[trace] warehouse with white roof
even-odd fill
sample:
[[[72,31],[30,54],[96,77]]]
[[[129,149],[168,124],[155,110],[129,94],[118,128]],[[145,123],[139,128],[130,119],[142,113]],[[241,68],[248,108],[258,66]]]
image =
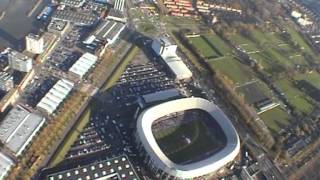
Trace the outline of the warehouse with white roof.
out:
[[[90,53],[85,53],[77,60],[69,70],[69,72],[70,72],[76,75],[81,79],[93,66],[97,61],[98,59],[98,57]]]
[[[12,165],[14,164],[12,160],[7,157],[7,156],[0,152],[0,179],[5,179],[5,177],[6,177],[8,173],[11,168]]]
[[[124,23],[111,20],[103,20],[96,29],[83,43],[86,44],[91,44],[95,41],[103,42],[105,45],[106,46],[110,45],[116,42],[116,41],[121,33],[125,28],[125,24]]]
[[[62,79],[58,81],[49,91],[41,100],[37,105],[37,109],[38,108],[48,113],[48,114],[52,114],[64,100],[69,94],[74,86],[74,84],[68,80]]]
[[[35,135],[45,122],[45,118],[36,114],[32,113],[23,107],[19,105],[11,110],[5,118],[0,124],[0,140],[17,156],[19,156]]]
[[[169,40],[164,38],[160,38],[158,39],[154,39],[152,44],[152,48],[156,55],[160,56],[169,68],[174,75],[177,81],[186,81],[191,79],[193,75],[189,68],[186,65],[182,60],[176,53],[177,45],[171,44]]]

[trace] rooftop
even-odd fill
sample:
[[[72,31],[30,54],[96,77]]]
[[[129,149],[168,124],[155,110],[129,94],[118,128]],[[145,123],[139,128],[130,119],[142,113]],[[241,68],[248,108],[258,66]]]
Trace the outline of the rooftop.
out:
[[[30,60],[32,59],[22,53],[21,53],[17,51],[13,50],[9,53],[9,57],[13,57],[17,60],[24,61]]]
[[[76,168],[54,173],[46,176],[47,180],[61,180],[59,179],[67,180],[71,180],[78,179],[76,180],[98,179],[112,179],[110,178],[118,179],[124,179],[137,180],[139,179],[127,156],[123,155],[121,156],[110,159],[98,162]]]
[[[102,41],[108,41],[114,38],[120,30],[124,28],[125,25],[122,23],[110,20],[105,20],[107,21],[103,21],[97,28],[93,35],[98,39]]]
[[[43,124],[45,119],[44,118],[40,116],[30,112],[21,106],[19,104],[18,106],[11,110],[7,116],[5,118],[0,124],[0,140],[4,143],[5,143],[7,147],[13,151],[17,156],[21,154],[25,147],[31,140],[33,136]]]
[[[0,151],[0,179],[4,179],[4,177],[5,177],[7,173],[10,169],[13,164],[12,160],[11,160],[6,156],[2,153]]]
[[[142,97],[146,103],[149,103],[157,101],[165,100],[173,97],[177,97],[180,96],[180,93],[178,89],[173,88],[171,89],[166,90],[155,92],[156,93],[146,94],[142,96]]]
[[[58,81],[49,91],[41,100],[37,105],[38,108],[45,110],[48,114],[52,114],[64,100],[68,95],[71,91],[74,85],[73,83],[67,80],[63,79],[62,79]]]
[[[77,60],[69,70],[71,72],[78,75],[81,78],[87,73],[96,62],[98,59],[98,57],[90,53],[85,53]]]

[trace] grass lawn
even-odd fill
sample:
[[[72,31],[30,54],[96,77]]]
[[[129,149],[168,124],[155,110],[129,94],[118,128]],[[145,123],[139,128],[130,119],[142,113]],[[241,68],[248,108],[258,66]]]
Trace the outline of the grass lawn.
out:
[[[309,45],[306,42],[303,38],[294,28],[288,27],[287,26],[286,30],[291,36],[293,41],[298,43],[301,48],[306,52],[313,54],[313,52]]]
[[[157,142],[163,151],[168,157],[171,160],[176,163],[183,163],[196,158],[200,155],[200,156],[206,153],[216,149],[220,147],[223,143],[220,139],[215,137],[208,133],[210,129],[206,126],[204,122],[200,121],[193,121],[189,123],[183,124],[174,130],[170,129],[170,133],[166,136],[162,136],[162,138],[158,139],[157,138]],[[186,138],[190,139],[190,143],[186,143]]]
[[[259,50],[256,44],[250,40],[244,37],[239,34],[235,34],[237,35],[233,35],[230,39],[231,41],[243,49],[247,52],[257,51]]]
[[[305,94],[298,89],[293,86],[290,81],[284,79],[276,82],[276,84],[283,92],[287,98],[290,104],[295,107],[298,111],[303,112],[309,114],[313,109],[314,105],[307,99]]]
[[[257,81],[257,82],[246,84],[243,86],[237,88],[237,91],[243,95],[244,95],[246,102],[250,104],[253,104],[264,99],[269,97],[270,99],[272,96],[272,95],[271,91],[266,84],[260,81]]]
[[[205,38],[201,36],[197,36],[199,37],[195,37],[189,38],[189,39],[194,47],[199,51],[202,56],[203,54],[203,57],[211,59],[214,58],[220,57],[221,55],[210,42],[210,45]]]
[[[244,37],[239,34],[233,36],[229,39],[234,43],[238,45],[249,53],[249,55],[259,63],[267,73],[272,74],[276,74],[285,71],[289,69],[295,68],[296,65],[306,65],[307,63],[304,57],[302,57],[300,52],[293,48],[289,46],[286,42],[282,40],[279,33],[272,33],[274,32],[266,33],[262,32],[258,30],[252,30],[251,33],[251,38]],[[301,45],[299,46],[305,47],[306,52],[311,52],[310,48],[304,41],[298,33],[294,30],[290,30],[290,34],[292,34],[294,41],[296,41]],[[253,51],[258,50],[258,46],[261,51],[256,53]]]
[[[118,80],[124,71],[126,67],[130,62],[137,54],[140,49],[136,46],[134,46],[134,47],[130,49],[128,53],[124,58],[121,63],[112,74],[110,79],[108,79],[101,89],[103,91],[107,90],[108,89],[114,85]]]
[[[88,122],[89,122],[91,113],[91,107],[89,104],[78,120],[75,125],[63,141],[61,145],[59,145],[59,147],[53,156],[48,164],[49,167],[53,167],[60,163],[63,159],[64,161],[65,155],[66,155],[73,144],[77,139],[80,134]]]
[[[282,109],[279,106],[275,108],[265,112],[259,115],[260,117],[271,130],[277,132],[281,129],[282,125],[284,127],[288,125],[290,122],[290,116]]]
[[[320,88],[320,74],[316,72],[311,72],[313,73],[299,74],[294,77],[294,80],[305,80],[309,82],[313,85],[318,88]]]
[[[218,35],[206,34],[207,35],[203,35],[203,36],[208,42],[217,48],[220,53],[224,56],[228,56],[232,55],[232,48],[227,45]]]
[[[238,60],[231,57],[225,57],[218,60],[213,60],[208,62],[211,68],[213,68],[213,70],[225,76],[232,81],[233,81],[234,84],[239,85],[240,85],[246,82],[250,81],[255,78],[255,76],[249,67],[246,66],[240,63]]]

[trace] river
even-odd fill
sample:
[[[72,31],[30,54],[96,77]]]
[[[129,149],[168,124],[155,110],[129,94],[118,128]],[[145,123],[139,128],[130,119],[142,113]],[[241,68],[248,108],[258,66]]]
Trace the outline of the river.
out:
[[[43,2],[37,4],[38,0],[0,0],[0,15],[5,12],[4,16],[0,19],[0,47],[4,47],[7,46],[15,48],[20,50],[23,49],[24,45],[23,41],[26,34],[33,31],[37,31],[40,27],[40,23],[36,21],[36,16],[40,13],[44,6],[49,3],[48,0],[39,0]],[[28,13],[33,9],[34,9],[33,13]]]

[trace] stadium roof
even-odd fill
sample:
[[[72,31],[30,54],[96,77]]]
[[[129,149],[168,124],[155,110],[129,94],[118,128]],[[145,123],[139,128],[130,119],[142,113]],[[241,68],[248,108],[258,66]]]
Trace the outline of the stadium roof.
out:
[[[11,160],[6,156],[2,153],[0,151],[0,179],[4,179],[10,169],[13,164],[12,160]]]
[[[126,155],[122,155],[122,156],[117,157],[83,166],[72,169],[67,170],[50,174],[46,176],[48,180],[57,180],[62,179],[67,180],[71,180],[78,179],[76,180],[97,179],[114,179],[112,178],[121,179],[126,179],[137,180],[139,179],[136,173],[127,156]]]
[[[30,141],[35,134],[43,124],[45,120],[44,118],[38,115],[31,113],[27,110],[21,106],[17,106],[16,108],[12,109],[2,122],[0,124],[0,139],[4,144],[5,142],[6,146],[16,154],[16,156],[20,155],[21,153]]]
[[[73,83],[67,80],[63,79],[62,79],[58,81],[49,91],[41,100],[37,105],[37,107],[43,109],[41,110],[45,110],[48,114],[52,114],[64,100],[68,95],[71,91],[74,85]]]
[[[238,155],[240,148],[240,141],[237,132],[230,121],[219,107],[207,100],[200,98],[184,98],[163,103],[149,108],[142,112],[138,118],[137,127],[137,132],[141,142],[151,159],[158,168],[173,176],[184,179],[190,179],[212,173],[221,168],[234,159]],[[152,131],[152,124],[155,120],[172,113],[188,110],[191,109],[200,109],[208,112],[219,125],[225,134],[227,141],[227,145],[221,150],[206,159],[185,165],[177,164],[171,161],[163,152],[157,143]]]
[[[68,70],[71,72],[77,75],[81,78],[87,73],[96,62],[98,59],[98,57],[90,53],[85,53],[78,59],[76,63],[74,63],[72,67]]]
[[[192,72],[190,70],[180,58],[173,58],[175,59],[174,61],[172,57],[164,59],[164,60],[171,70],[175,75],[178,80],[188,79],[192,78]]]
[[[180,96],[180,94],[179,90],[178,90],[174,88],[170,89],[164,90],[163,91],[159,91],[154,93],[143,95],[142,97],[146,103],[148,103],[158,101],[166,100],[170,98]]]

